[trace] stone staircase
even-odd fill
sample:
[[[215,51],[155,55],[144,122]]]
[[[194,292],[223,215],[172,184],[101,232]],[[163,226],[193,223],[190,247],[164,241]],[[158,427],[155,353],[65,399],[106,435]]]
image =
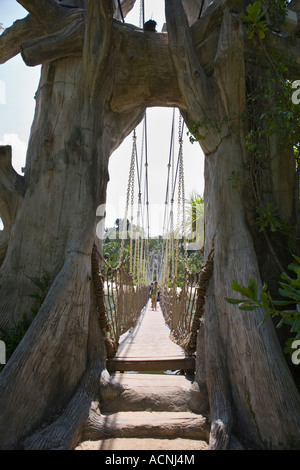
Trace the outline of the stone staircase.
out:
[[[77,449],[88,449],[95,448],[119,450],[126,449],[130,450],[149,449],[149,444],[152,450],[159,449],[206,449],[209,436],[209,426],[206,414],[207,408],[206,397],[201,395],[198,385],[183,375],[155,374],[115,373],[113,377],[114,381],[119,382],[125,390],[119,396],[102,404],[100,410],[105,420],[105,432],[102,439],[96,443],[82,442]]]

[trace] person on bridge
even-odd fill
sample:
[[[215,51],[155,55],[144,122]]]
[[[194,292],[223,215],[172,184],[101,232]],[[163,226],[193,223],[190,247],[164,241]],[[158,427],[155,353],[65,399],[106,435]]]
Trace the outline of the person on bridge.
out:
[[[157,309],[157,305],[158,287],[158,283],[159,282],[155,281],[153,287],[152,286],[151,297],[151,302],[152,300],[151,308],[155,310]]]

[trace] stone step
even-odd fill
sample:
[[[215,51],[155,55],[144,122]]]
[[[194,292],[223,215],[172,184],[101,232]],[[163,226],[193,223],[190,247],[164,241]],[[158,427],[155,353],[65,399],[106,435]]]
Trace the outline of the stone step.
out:
[[[198,451],[201,450],[206,450],[210,449],[206,440],[173,438],[168,439],[150,438],[118,438],[104,439],[93,441],[85,441],[80,443],[74,450],[91,450],[114,451],[130,450],[133,451],[148,451],[153,450],[158,451],[158,450],[166,452],[172,450],[178,451],[183,450],[187,451],[194,450]]]
[[[92,429],[90,435],[87,431],[84,441],[89,439],[93,440],[115,438],[162,438],[167,439],[172,438],[208,440],[209,436],[209,425],[206,417],[190,412],[149,412],[143,411],[141,412],[120,412],[105,415],[101,413],[101,416],[97,417],[97,424],[94,425],[97,427],[97,433]]]
[[[201,393],[197,384],[191,382],[185,375],[151,374],[142,374],[118,373],[112,375],[112,379],[120,384],[124,387],[124,391],[117,397],[101,404],[101,412],[105,413],[123,411],[166,411],[170,412],[174,411],[179,412],[191,411],[195,413],[205,413],[208,409],[208,403],[206,395]]]

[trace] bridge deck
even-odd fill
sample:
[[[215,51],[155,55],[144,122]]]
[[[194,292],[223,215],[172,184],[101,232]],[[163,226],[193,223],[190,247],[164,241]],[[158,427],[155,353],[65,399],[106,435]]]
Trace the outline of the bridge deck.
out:
[[[147,306],[141,314],[136,327],[127,334],[121,339],[119,349],[117,355],[112,359],[107,361],[107,368],[110,372],[119,371],[135,371],[194,370],[195,366],[195,358],[191,356],[187,356],[183,349],[169,338],[170,330],[164,320],[160,307],[158,302],[156,311],[151,310],[151,305],[149,301]]]

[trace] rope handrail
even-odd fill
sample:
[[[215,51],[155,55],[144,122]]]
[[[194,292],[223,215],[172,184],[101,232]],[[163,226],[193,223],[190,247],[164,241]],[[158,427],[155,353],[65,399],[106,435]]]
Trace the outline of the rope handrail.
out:
[[[96,310],[101,330],[105,341],[108,358],[113,358],[116,354],[118,349],[120,336],[131,328],[135,326],[138,318],[149,297],[149,290],[148,286],[138,284],[134,286],[133,276],[126,272],[122,260],[116,268],[111,268],[94,244],[92,255],[92,273],[94,286]],[[101,271],[101,267],[102,263],[107,267],[105,276]]]
[[[176,281],[169,288],[166,284],[161,287],[161,298],[160,302],[162,311],[166,322],[171,330],[170,336],[172,340],[181,346],[189,356],[196,352],[197,340],[197,336],[204,313],[205,301],[208,285],[213,272],[213,250],[212,248],[207,260],[200,271],[196,273],[191,273],[186,267],[184,272],[182,288],[178,293]]]

